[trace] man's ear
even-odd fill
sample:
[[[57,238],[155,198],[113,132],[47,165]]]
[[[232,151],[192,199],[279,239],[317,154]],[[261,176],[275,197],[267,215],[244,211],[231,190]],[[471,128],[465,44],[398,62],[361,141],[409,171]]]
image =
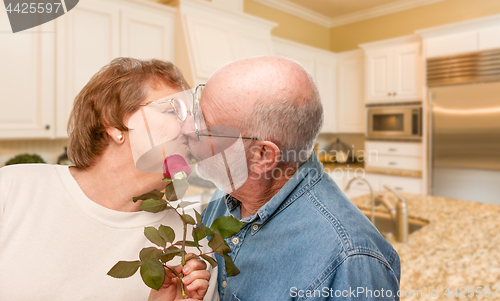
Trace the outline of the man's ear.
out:
[[[123,144],[125,137],[124,133],[116,128],[112,127],[106,127],[106,131],[109,136],[115,143],[119,144]]]
[[[257,173],[262,174],[272,170],[276,167],[280,160],[280,156],[281,152],[278,146],[272,142],[268,141],[258,141],[250,148],[251,158],[252,170]]]

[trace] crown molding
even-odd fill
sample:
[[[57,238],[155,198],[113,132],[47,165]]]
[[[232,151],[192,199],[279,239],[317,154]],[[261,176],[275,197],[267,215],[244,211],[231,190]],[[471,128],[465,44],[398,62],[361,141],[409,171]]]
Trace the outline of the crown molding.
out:
[[[286,0],[251,0],[253,1],[267,6],[284,12],[295,16],[319,25],[330,28],[332,23],[332,19],[326,16],[309,9]]]
[[[353,13],[333,18],[326,17],[326,16],[286,0],[251,0],[270,7],[271,7],[298,17],[303,19],[325,27],[330,28],[336,27],[369,19],[406,10],[443,1],[445,0],[401,0]]]

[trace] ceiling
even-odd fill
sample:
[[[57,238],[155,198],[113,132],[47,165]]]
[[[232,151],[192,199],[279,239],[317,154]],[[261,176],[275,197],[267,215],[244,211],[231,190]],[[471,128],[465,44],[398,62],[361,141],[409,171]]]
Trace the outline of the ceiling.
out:
[[[304,7],[308,9],[331,18],[335,18],[341,16],[358,12],[373,8],[390,3],[401,2],[400,0],[289,0],[287,1]]]

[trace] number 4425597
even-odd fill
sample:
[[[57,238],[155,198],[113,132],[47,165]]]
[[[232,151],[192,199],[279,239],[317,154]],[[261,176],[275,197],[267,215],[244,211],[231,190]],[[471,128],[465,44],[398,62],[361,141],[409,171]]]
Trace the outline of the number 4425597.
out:
[[[52,13],[55,9],[54,13],[58,14],[57,13],[61,5],[61,3],[53,3],[55,4],[49,3],[17,3],[13,9],[12,7],[12,3],[9,3],[9,4],[6,9],[6,10],[9,14],[14,13],[21,13],[25,14],[30,13],[32,14],[37,13],[41,14],[42,13]]]
[[[459,287],[461,288],[456,287],[452,291],[449,287],[445,290],[444,295],[449,297],[453,296],[461,298],[470,297],[495,297],[496,294],[499,288],[500,287]]]

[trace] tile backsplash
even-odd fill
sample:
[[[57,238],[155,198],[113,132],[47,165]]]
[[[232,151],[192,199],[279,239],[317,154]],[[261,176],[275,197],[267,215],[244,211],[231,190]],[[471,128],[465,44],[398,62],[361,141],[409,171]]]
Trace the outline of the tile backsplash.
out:
[[[38,154],[48,163],[53,164],[57,163],[57,160],[60,155],[64,153],[64,147],[67,146],[67,139],[35,139],[31,140],[0,140],[0,166],[3,166],[8,160],[17,155],[26,153],[31,154]]]

